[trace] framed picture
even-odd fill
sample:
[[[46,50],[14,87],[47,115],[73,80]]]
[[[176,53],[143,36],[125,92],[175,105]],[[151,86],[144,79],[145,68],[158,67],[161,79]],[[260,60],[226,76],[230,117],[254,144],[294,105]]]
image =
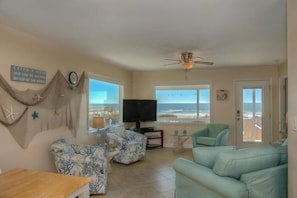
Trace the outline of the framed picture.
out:
[[[216,91],[217,100],[223,100],[221,101],[226,100],[227,100],[228,96],[228,91],[224,89],[221,89]]]

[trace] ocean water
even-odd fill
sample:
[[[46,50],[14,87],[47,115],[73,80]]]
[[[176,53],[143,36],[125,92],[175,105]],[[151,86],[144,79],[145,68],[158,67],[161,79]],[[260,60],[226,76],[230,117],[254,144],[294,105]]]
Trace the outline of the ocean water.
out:
[[[172,114],[176,113],[181,114],[194,114],[197,112],[197,108],[196,104],[186,103],[170,103],[172,104],[164,103],[158,103],[157,106],[157,114]],[[94,108],[107,107],[111,107],[117,111],[118,113],[119,111],[119,105],[117,104],[92,104],[89,106]],[[210,111],[210,107],[209,103],[202,103],[200,104],[199,105],[199,113],[209,113]],[[253,108],[253,107],[252,103],[244,103],[244,111],[245,113],[252,112]],[[261,111],[261,103],[256,103],[255,107],[255,111],[260,113]]]
[[[186,103],[170,104],[166,103],[166,104],[158,103],[157,106],[157,110],[158,114],[172,114],[176,113],[181,114],[192,114],[197,112],[197,106],[196,104]],[[199,112],[201,113],[205,113],[209,112],[209,103],[204,103],[199,105]]]
[[[119,105],[117,104],[90,104],[90,107],[95,108],[108,107],[112,107],[114,110],[119,111]]]
[[[176,113],[181,114],[192,114],[197,113],[197,108],[196,104],[185,103],[171,104],[162,104],[162,103],[157,105],[157,110],[158,114],[172,114]],[[209,103],[202,103],[200,104],[199,105],[199,113],[209,113],[210,111],[210,107]],[[253,111],[253,104],[251,103],[244,103],[243,109],[244,113],[254,112]],[[255,107],[255,111],[256,113],[260,113],[261,111],[261,107],[262,107],[261,103],[256,103]]]

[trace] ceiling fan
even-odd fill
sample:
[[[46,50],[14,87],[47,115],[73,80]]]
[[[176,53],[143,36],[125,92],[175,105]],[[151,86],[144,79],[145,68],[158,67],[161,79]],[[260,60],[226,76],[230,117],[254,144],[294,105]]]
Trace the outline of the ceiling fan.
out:
[[[167,59],[165,60],[176,61],[175,63],[166,64],[166,65],[181,64],[181,65],[184,70],[188,70],[192,69],[193,65],[196,64],[212,65],[215,63],[211,62],[198,60],[194,60],[195,58],[199,58],[202,59],[199,57],[193,57],[193,53],[191,52],[185,52],[181,53],[181,59],[179,60]]]

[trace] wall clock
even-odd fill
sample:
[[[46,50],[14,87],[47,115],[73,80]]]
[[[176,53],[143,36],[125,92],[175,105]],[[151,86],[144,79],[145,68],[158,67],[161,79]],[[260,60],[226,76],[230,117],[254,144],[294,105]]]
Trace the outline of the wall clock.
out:
[[[73,72],[70,72],[68,77],[69,79],[70,84],[75,85],[78,83],[78,76],[76,72],[72,71]]]

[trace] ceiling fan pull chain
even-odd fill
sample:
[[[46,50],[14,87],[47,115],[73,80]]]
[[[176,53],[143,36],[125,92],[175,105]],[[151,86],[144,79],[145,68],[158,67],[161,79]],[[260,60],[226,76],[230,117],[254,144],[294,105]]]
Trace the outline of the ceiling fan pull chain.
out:
[[[185,80],[189,79],[188,78],[188,69],[183,70],[185,71]]]

